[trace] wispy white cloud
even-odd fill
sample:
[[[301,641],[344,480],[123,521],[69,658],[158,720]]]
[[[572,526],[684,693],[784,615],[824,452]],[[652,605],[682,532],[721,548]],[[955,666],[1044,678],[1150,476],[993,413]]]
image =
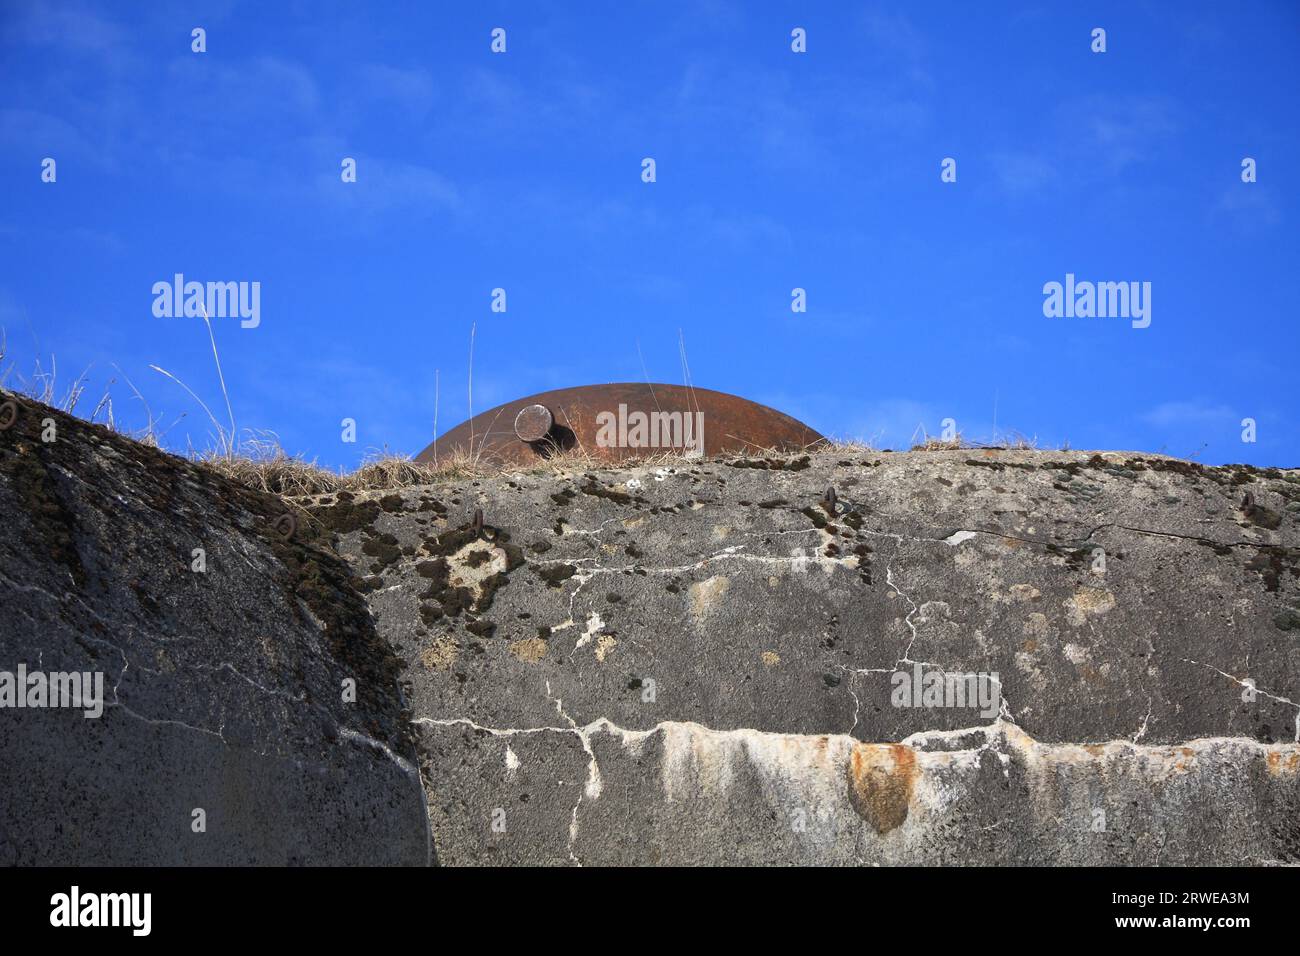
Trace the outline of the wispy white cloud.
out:
[[[167,77],[172,86],[163,108],[192,124],[201,120],[204,126],[238,129],[256,128],[270,119],[293,128],[316,122],[322,96],[317,80],[307,67],[290,59],[263,55],[244,60],[225,60],[188,54],[174,59],[168,64]],[[261,126],[263,134],[270,131]]]
[[[848,422],[844,428],[827,433],[827,437],[836,440],[864,441],[878,448],[909,448],[914,434],[919,442],[922,430],[936,436],[942,429],[941,420],[948,415],[931,402],[903,397],[881,399],[861,404],[829,392],[776,390],[745,396],[783,411],[817,430],[826,432],[828,422]]]
[[[1115,172],[1139,162],[1157,161],[1181,127],[1177,107],[1167,97],[1138,95],[1122,96],[1098,94],[1064,105],[1060,116],[1075,138],[1076,148],[1080,145],[1077,138],[1082,132],[1085,146],[1090,146],[1094,157]]]
[[[1198,400],[1192,401],[1178,401],[1162,403],[1140,417],[1143,422],[1160,427],[1224,427],[1235,423],[1240,420],[1229,406],[1222,404],[1213,404]]]
[[[1006,192],[1015,195],[1035,194],[1058,178],[1057,168],[1044,154],[1028,151],[1012,151],[1003,150],[993,152],[990,157],[1000,184]]]
[[[409,116],[422,117],[434,107],[437,97],[437,86],[430,71],[420,68],[404,68],[384,64],[374,63],[364,66],[360,72],[358,98],[367,104],[384,103],[397,107]]]
[[[0,27],[0,38],[7,42],[59,48],[111,58],[119,57],[128,48],[129,34],[127,30],[84,3],[64,3],[42,4],[32,3],[16,7],[16,14]]]
[[[375,156],[353,155],[357,163],[357,182],[345,184],[341,182],[341,150],[338,158],[330,157],[333,165],[316,177],[317,197],[351,214],[374,217],[393,211],[401,211],[407,214],[458,209],[462,203],[462,196],[453,182],[438,171],[429,167]]]
[[[13,149],[34,148],[44,156],[51,155],[56,158],[69,155],[94,158],[91,142],[75,124],[44,111],[22,108],[0,108],[0,144]]]
[[[884,60],[901,71],[911,85],[934,86],[934,81],[928,69],[928,62],[931,55],[929,44],[923,33],[901,9],[876,6],[864,9],[861,16],[870,56],[878,60]]]
[[[1222,192],[1213,207],[1212,213],[1215,219],[1228,220],[1238,230],[1250,234],[1278,225],[1282,220],[1281,204],[1273,189],[1263,183],[1239,183],[1232,185]]]

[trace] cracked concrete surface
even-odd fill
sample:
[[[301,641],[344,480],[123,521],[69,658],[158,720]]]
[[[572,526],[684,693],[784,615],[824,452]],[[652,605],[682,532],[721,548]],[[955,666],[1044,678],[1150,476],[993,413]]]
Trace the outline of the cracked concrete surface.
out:
[[[476,864],[744,863],[1269,864],[1300,862],[1300,474],[1293,470],[1203,466],[1145,454],[964,450],[888,453],[834,450],[778,461],[734,459],[592,471],[532,470],[369,494],[338,493],[287,504],[227,487],[200,470],[83,426],[70,442],[35,450],[31,436],[0,436],[0,513],[17,516],[0,535],[5,659],[106,670],[109,704],[102,722],[63,712],[0,711],[3,852],[19,860],[229,862],[425,862]],[[189,806],[221,805],[222,849],[189,838]],[[265,530],[290,505],[299,516],[299,535],[287,543]],[[204,545],[212,568],[204,577],[188,571],[190,548]],[[357,675],[359,702],[339,703],[339,680]],[[975,686],[997,686],[991,708],[976,707]],[[900,678],[914,678],[915,699],[899,704]],[[130,820],[138,835],[123,838],[111,821]]]
[[[18,427],[0,433],[0,672],[100,672],[103,676],[104,714],[88,720],[80,709],[0,707],[0,865],[95,865],[428,863],[431,850],[426,807],[397,679],[400,665],[380,638],[339,557],[309,540],[285,542],[272,529],[285,507],[278,499],[240,489],[186,462],[26,401]],[[48,417],[58,425],[56,441],[41,441],[41,422]],[[344,702],[343,680],[358,680],[355,703]],[[195,549],[202,549],[206,571],[195,571]]]
[[[824,452],[774,468],[733,461],[553,474],[525,472],[406,490],[365,527],[339,535],[339,551],[373,581],[370,601],[379,630],[410,664],[405,673],[440,859],[447,863],[1294,863],[1300,853],[1300,631],[1290,621],[1300,603],[1296,525],[1300,478],[1292,469],[1213,468],[1141,454],[958,450],[893,454]],[[466,527],[474,510],[524,558],[498,581],[489,607],[429,618],[418,566]],[[997,674],[1001,692],[992,718],[966,706],[894,706],[894,674],[916,667],[925,675]],[[384,535],[396,543],[392,561],[372,561],[364,546]],[[432,646],[455,649],[452,666],[423,664]],[[312,505],[325,519],[338,504],[328,496]]]

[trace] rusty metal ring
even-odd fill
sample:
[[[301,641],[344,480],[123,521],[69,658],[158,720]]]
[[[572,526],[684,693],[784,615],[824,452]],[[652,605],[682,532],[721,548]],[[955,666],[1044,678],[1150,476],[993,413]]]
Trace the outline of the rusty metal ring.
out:
[[[542,441],[552,432],[555,424],[554,414],[543,404],[532,404],[521,409],[515,417],[514,426],[514,432],[520,441],[530,444]]]
[[[297,530],[297,521],[293,514],[289,513],[285,513],[274,522],[273,527],[276,532],[283,540],[288,541],[293,538]]]
[[[12,427],[17,421],[19,410],[18,404],[11,399],[0,404],[0,431],[5,431]]]

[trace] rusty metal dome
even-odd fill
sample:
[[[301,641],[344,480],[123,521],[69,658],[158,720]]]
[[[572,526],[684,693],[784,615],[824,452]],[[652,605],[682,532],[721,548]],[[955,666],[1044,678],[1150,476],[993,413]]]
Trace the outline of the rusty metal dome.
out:
[[[824,437],[795,419],[769,407],[733,395],[702,388],[643,382],[590,385],[549,391],[508,402],[481,413],[445,433],[418,455],[416,461],[430,462],[463,454],[477,456],[480,461],[522,465],[576,448],[594,457],[615,461],[670,452],[708,456],[726,453],[798,452],[824,441]]]

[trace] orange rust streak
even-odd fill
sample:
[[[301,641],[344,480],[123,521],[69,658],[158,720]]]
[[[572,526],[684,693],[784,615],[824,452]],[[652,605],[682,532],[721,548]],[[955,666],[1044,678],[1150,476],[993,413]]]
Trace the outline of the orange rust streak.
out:
[[[915,753],[910,747],[900,744],[859,744],[853,745],[848,768],[848,790],[850,801],[860,816],[882,835],[902,825],[907,819],[918,773]]]
[[[1266,762],[1269,773],[1276,776],[1285,773],[1296,773],[1300,768],[1300,753],[1294,752],[1285,755],[1281,752],[1271,751],[1266,755]]]

